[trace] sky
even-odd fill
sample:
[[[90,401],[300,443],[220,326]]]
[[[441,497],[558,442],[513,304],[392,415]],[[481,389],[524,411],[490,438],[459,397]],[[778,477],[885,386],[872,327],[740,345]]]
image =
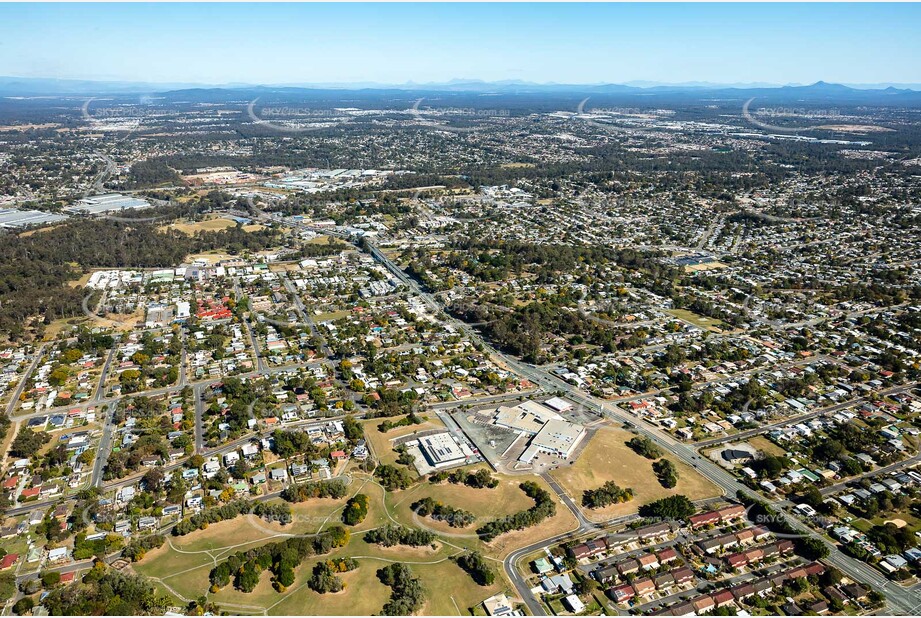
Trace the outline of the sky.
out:
[[[580,84],[623,83],[631,81],[806,84],[821,80],[840,83],[921,83],[921,4],[210,4],[0,4],[0,75],[146,82],[219,84],[374,83],[390,84],[444,82],[452,79],[511,80]]]

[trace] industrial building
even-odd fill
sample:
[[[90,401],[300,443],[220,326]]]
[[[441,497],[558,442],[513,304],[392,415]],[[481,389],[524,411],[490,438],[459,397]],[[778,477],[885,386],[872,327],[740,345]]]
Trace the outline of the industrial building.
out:
[[[64,211],[75,214],[91,214],[89,215],[116,212],[126,210],[130,210],[141,209],[150,207],[150,203],[145,200],[133,197],[115,193],[116,194],[107,194],[88,197],[82,199],[72,206],[63,209]]]
[[[0,228],[7,229],[21,229],[29,227],[56,223],[67,219],[67,217],[62,215],[33,210],[0,209]]]
[[[497,426],[532,435],[537,434],[546,423],[551,420],[562,420],[561,416],[546,406],[534,401],[526,401],[512,407],[501,406],[497,408],[493,421]]]
[[[529,463],[540,453],[545,453],[563,459],[568,459],[586,435],[586,430],[582,425],[559,419],[550,419],[532,439],[519,458],[522,463]]]
[[[423,437],[418,439],[418,448],[428,465],[432,469],[438,469],[466,463],[473,455],[469,448],[466,444],[460,443],[448,432],[444,432]]]

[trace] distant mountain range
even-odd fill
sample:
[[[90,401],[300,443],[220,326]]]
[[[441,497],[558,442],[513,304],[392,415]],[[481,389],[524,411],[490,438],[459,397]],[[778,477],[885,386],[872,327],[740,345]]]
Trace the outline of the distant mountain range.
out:
[[[745,96],[772,99],[791,99],[804,101],[839,100],[843,102],[877,100],[891,97],[914,100],[921,96],[921,84],[870,84],[848,85],[828,83],[821,81],[808,85],[778,85],[765,83],[723,84],[700,82],[669,84],[647,81],[635,81],[623,84],[574,84],[538,83],[510,80],[491,82],[472,79],[457,79],[442,83],[406,84],[356,83],[343,84],[321,83],[302,83],[267,85],[235,83],[211,85],[187,83],[158,83],[13,77],[0,77],[0,96],[83,96],[132,95],[205,90],[278,92],[283,91],[381,91],[501,94],[557,94],[568,93],[586,95],[660,95],[728,97],[735,98]]]

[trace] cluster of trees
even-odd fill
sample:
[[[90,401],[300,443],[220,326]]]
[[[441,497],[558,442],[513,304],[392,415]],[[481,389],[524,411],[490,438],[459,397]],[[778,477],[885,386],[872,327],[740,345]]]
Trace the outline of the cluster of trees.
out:
[[[87,535],[81,532],[74,537],[73,559],[78,560],[84,560],[88,558],[97,556],[101,558],[110,553],[122,548],[125,538],[119,534],[108,534],[102,538],[93,540],[87,540]]]
[[[882,525],[874,525],[867,533],[867,537],[885,554],[900,554],[908,549],[916,546],[918,539],[907,527],[900,528],[894,524],[890,523],[886,523]]]
[[[178,173],[167,165],[162,159],[155,158],[136,162],[131,167],[126,180],[126,188],[135,189],[141,189],[159,186],[165,184],[181,184],[182,180]]]
[[[401,391],[394,389],[381,388],[376,391],[377,397],[373,397],[370,392],[363,397],[363,403],[371,409],[365,413],[366,418],[384,418],[393,417],[405,414],[414,414],[417,405],[418,395],[414,390]]]
[[[495,581],[495,572],[490,566],[487,560],[478,551],[473,551],[459,556],[456,560],[457,564],[472,577],[477,584],[483,586],[491,586]]]
[[[395,428],[406,426],[422,424],[426,421],[426,416],[417,415],[415,412],[411,412],[404,417],[396,421],[391,421],[390,419],[386,419],[377,426],[379,432],[385,433]]]
[[[415,459],[412,453],[411,454],[405,444],[401,444],[395,447],[394,446],[394,451],[398,453],[396,463],[407,466],[413,465]]]
[[[318,447],[312,443],[310,437],[306,432],[296,431],[288,432],[280,430],[276,430],[273,434],[273,444],[272,449],[275,454],[282,458],[290,458],[300,454],[306,453],[309,457],[314,457],[320,454]],[[250,402],[242,402],[248,405]]]
[[[625,443],[628,446],[638,454],[648,459],[655,460],[662,456],[662,452],[649,437],[645,437],[635,436]]]
[[[648,459],[655,460],[652,466],[653,470],[662,486],[666,488],[673,488],[677,485],[678,479],[678,469],[672,461],[665,459],[660,459],[663,455],[661,449],[655,445],[651,438],[645,437],[635,436],[625,443],[638,454]]]
[[[762,477],[767,478],[774,478],[780,475],[785,468],[789,467],[791,463],[789,459],[783,456],[779,456],[767,454],[762,457],[756,459],[749,464],[752,469]]]
[[[354,560],[350,558],[340,558],[342,559],[328,560],[320,562],[314,566],[311,576],[307,583],[309,588],[319,593],[323,594],[331,592],[338,592],[344,589],[345,585],[336,574],[353,570],[358,567],[358,563]]]
[[[489,542],[501,534],[514,530],[518,530],[537,525],[545,519],[553,516],[556,512],[556,506],[550,494],[534,481],[526,481],[518,485],[526,495],[535,501],[535,505],[528,509],[502,518],[491,521],[477,529],[477,533],[484,541]]]
[[[11,457],[22,458],[28,458],[37,453],[43,445],[47,443],[51,438],[48,433],[41,431],[22,430],[17,434],[10,447],[9,453]]]
[[[3,414],[4,415],[0,415],[0,442],[4,441],[11,426],[12,422],[7,415]]]
[[[168,597],[158,594],[154,585],[146,578],[140,575],[121,572],[107,567],[103,561],[96,561],[80,582],[69,586],[54,588],[42,599],[42,604],[51,615],[163,615],[170,604]]]
[[[455,484],[463,484],[473,488],[493,488],[497,487],[499,483],[498,479],[494,478],[488,469],[481,468],[472,472],[460,470],[456,470],[452,472],[446,471],[442,471],[431,474],[429,477],[430,482],[435,483],[440,483],[446,481]]]
[[[240,515],[252,514],[270,521],[277,521],[283,524],[291,522],[291,509],[289,504],[271,504],[240,499],[218,507],[209,508],[179,522],[173,527],[172,532],[173,536],[183,536],[200,529],[204,529],[210,524],[235,518]]]
[[[364,494],[357,494],[348,500],[342,515],[342,522],[348,525],[356,525],[362,522],[367,515],[369,507],[369,497]]]
[[[678,471],[676,465],[670,460],[664,458],[652,463],[653,470],[656,475],[658,480],[663,487],[668,488],[673,488],[677,485],[678,479]]]
[[[298,566],[309,556],[326,554],[336,548],[346,546],[350,537],[348,530],[340,526],[335,526],[315,536],[309,537],[291,537],[284,540],[233,554],[211,571],[209,577],[212,592],[216,592],[230,583],[233,576],[234,587],[244,592],[251,592],[258,584],[262,571],[269,569],[273,572],[275,590],[282,592],[295,581],[294,569]]]
[[[343,428],[346,439],[351,442],[355,442],[362,439],[364,436],[362,425],[351,415],[347,415],[343,420]]]
[[[154,457],[162,461],[167,460],[170,446],[165,439],[163,428],[157,427],[143,434],[130,447],[111,453],[106,462],[103,473],[103,479],[108,480],[122,478],[142,468],[142,461],[149,457]]]
[[[425,530],[416,530],[404,526],[392,524],[387,524],[378,528],[366,532],[363,539],[368,543],[378,544],[384,547],[391,547],[397,545],[404,545],[418,547],[432,544],[435,540],[435,536],[432,532]]]
[[[505,351],[518,356],[527,362],[540,363],[547,359],[541,347],[551,334],[570,337],[573,343],[588,343],[600,346],[606,353],[617,350],[612,329],[605,329],[577,312],[565,309],[576,300],[562,293],[508,311],[473,299],[462,299],[456,301],[446,308],[454,316],[469,323],[481,324],[486,336],[499,347]]]
[[[557,244],[551,245],[509,240],[497,241],[493,238],[486,238],[470,236],[454,243],[455,252],[449,256],[449,263],[458,268],[473,269],[472,275],[478,270],[488,277],[494,275],[496,279],[506,279],[510,273],[521,274],[525,269],[532,271],[536,269],[539,281],[556,281],[556,275],[560,272],[571,272],[582,264],[605,264],[612,260],[619,261],[620,253],[603,246]],[[476,256],[475,260],[470,259],[471,254]]]
[[[288,485],[281,493],[281,498],[289,502],[298,503],[314,498],[332,498],[337,499],[345,497],[349,491],[344,481],[338,479],[332,480]]]
[[[166,539],[164,535],[158,534],[152,534],[145,536],[135,538],[123,549],[122,556],[134,562],[140,561],[145,555],[147,551],[161,547],[164,543]]]
[[[430,497],[426,497],[415,502],[411,505],[411,509],[419,515],[423,517],[430,517],[437,521],[443,521],[447,523],[452,527],[461,528],[471,525],[475,520],[474,514],[468,511],[446,505]]]
[[[381,610],[381,616],[409,616],[417,612],[423,605],[425,598],[425,592],[420,580],[414,576],[410,568],[402,563],[394,563],[378,570],[377,575],[380,582],[391,588],[392,592],[388,601]]]
[[[693,503],[685,496],[681,494],[672,495],[643,505],[639,509],[639,514],[643,517],[664,520],[685,520],[695,513],[696,509]]]
[[[381,464],[374,470],[374,476],[377,477],[381,485],[389,491],[402,490],[412,485],[414,481],[413,477],[407,469],[388,464]]]
[[[633,499],[634,492],[632,488],[621,488],[613,481],[606,481],[600,488],[592,490],[586,490],[583,492],[582,505],[588,508],[596,509],[605,507],[612,504],[627,502]]]

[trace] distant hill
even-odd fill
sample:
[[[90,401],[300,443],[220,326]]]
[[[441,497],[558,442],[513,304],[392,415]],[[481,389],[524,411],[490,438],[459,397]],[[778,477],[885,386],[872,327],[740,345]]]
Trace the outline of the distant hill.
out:
[[[318,96],[331,99],[344,93],[392,94],[423,96],[428,93],[483,95],[489,94],[538,96],[543,95],[602,96],[630,99],[635,97],[647,101],[653,96],[676,102],[714,98],[745,99],[755,97],[760,103],[777,102],[879,104],[915,104],[921,102],[921,90],[902,87],[856,87],[820,81],[810,85],[786,85],[780,86],[759,84],[725,85],[696,82],[681,84],[658,84],[654,82],[635,82],[631,84],[541,84],[511,80],[492,82],[470,79],[460,79],[442,83],[388,85],[384,84],[312,84],[266,85],[234,84],[210,85],[179,83],[158,83],[6,77],[0,76],[0,96],[126,96],[146,94],[168,94],[172,99],[185,97],[194,101],[209,100],[251,99],[265,94]]]

